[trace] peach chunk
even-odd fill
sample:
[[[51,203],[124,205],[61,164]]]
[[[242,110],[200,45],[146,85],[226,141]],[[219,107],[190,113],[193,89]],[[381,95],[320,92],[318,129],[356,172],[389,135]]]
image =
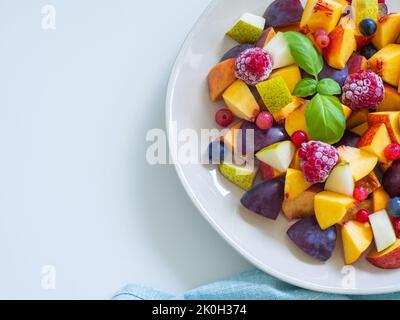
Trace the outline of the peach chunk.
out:
[[[222,96],[226,89],[232,85],[236,81],[235,70],[235,59],[231,58],[220,63],[213,68],[210,72],[208,76],[208,80],[209,90],[210,99],[214,102],[222,98]]]

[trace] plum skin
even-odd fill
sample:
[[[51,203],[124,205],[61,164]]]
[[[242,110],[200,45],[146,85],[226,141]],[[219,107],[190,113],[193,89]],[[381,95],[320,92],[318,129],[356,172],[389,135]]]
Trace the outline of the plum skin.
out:
[[[323,262],[329,260],[333,253],[336,246],[337,233],[335,225],[325,230],[321,229],[314,215],[312,217],[301,219],[289,228],[287,234],[292,241],[305,253],[314,258]]]
[[[347,65],[346,65],[344,69],[341,70],[332,68],[328,64],[324,62],[324,64],[323,68],[319,74],[318,76],[320,80],[322,79],[326,79],[326,78],[335,80],[342,88],[347,78],[349,73],[349,69]],[[314,76],[310,75],[306,72],[303,70],[301,70],[302,78],[314,78]]]
[[[382,183],[384,188],[392,198],[400,196],[400,160],[396,160],[388,170],[384,174]]]
[[[304,11],[301,2],[298,0],[274,0],[268,7],[265,12],[263,16],[266,20],[265,29],[269,27],[281,27],[290,25],[295,24],[300,22]]]
[[[242,132],[242,137],[241,142],[239,138],[238,150],[242,150],[242,154],[245,155],[247,150],[246,140],[246,136],[247,130],[254,130],[254,153],[255,153],[266,147],[279,142],[286,140],[290,140],[290,137],[282,126],[275,124],[270,129],[266,130],[262,130],[257,127],[254,123],[246,121],[242,124],[241,128]]]
[[[251,189],[245,193],[241,199],[241,203],[244,207],[253,212],[267,218],[272,220],[276,220],[281,210],[283,204],[284,198],[284,192],[285,180],[282,178],[276,178],[271,180],[267,180],[256,185]]]
[[[241,44],[232,48],[225,53],[221,59],[220,62],[233,58],[236,58],[244,51],[251,48],[254,48],[254,45],[250,44]]]
[[[334,145],[336,147],[342,146],[342,145],[356,148],[361,138],[359,135],[350,131],[346,130],[342,138],[339,142]]]

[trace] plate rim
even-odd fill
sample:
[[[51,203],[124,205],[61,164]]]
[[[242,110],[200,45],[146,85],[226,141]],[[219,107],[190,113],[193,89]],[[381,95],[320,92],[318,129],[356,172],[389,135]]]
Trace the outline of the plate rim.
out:
[[[217,224],[212,217],[204,207],[196,196],[185,176],[183,172],[182,167],[177,161],[176,156],[174,152],[170,152],[170,156],[173,162],[174,168],[185,191],[197,209],[205,219],[220,236],[235,250],[250,263],[262,271],[282,281],[301,288],[318,292],[330,294],[351,295],[361,295],[388,294],[400,291],[400,284],[396,287],[390,288],[386,287],[373,289],[345,289],[323,286],[294,278],[278,271],[278,270],[271,268],[263,263],[256,257],[245,250]],[[165,105],[165,116],[168,145],[169,150],[173,149],[171,134],[171,129],[170,125],[172,121],[171,114],[172,116],[174,88],[178,76],[181,63],[194,35],[194,31],[203,21],[213,9],[220,0],[211,0],[207,7],[203,11],[191,28],[184,40],[175,59],[168,81]]]

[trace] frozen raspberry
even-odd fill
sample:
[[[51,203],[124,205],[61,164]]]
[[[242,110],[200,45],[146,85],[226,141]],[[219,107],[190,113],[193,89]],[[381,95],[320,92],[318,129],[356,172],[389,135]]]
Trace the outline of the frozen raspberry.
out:
[[[305,178],[305,180],[311,183],[320,183],[325,182],[332,169],[334,168],[338,161],[338,154],[335,148],[328,144],[322,142],[316,141],[310,141],[302,144],[299,153],[301,160],[301,164]]]
[[[246,50],[239,55],[236,60],[235,73],[236,77],[244,81],[249,85],[256,85],[261,82],[267,80],[272,70],[272,59],[270,55],[260,48],[251,48]]]
[[[343,87],[343,94],[342,99],[344,104],[350,107],[352,110],[357,111],[363,109],[369,109],[376,110],[379,105],[380,105],[384,98],[384,88],[382,79],[376,74],[371,71],[359,71],[361,72],[354,73],[348,76]]]

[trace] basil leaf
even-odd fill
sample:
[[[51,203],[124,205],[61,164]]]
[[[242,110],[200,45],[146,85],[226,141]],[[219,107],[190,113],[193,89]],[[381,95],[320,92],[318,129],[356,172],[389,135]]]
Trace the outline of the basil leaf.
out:
[[[338,95],[342,93],[341,88],[339,84],[335,81],[332,79],[322,79],[322,80],[318,82],[317,89],[318,93],[322,94],[323,95]]]
[[[317,94],[317,80],[309,78],[306,78],[299,81],[296,86],[293,93],[295,96],[302,97],[306,97],[313,96],[316,92]]]
[[[343,136],[346,126],[346,121],[342,105],[337,97],[317,94],[309,103],[306,110],[306,122],[308,134],[315,140],[322,141],[331,144],[338,142]]]
[[[284,33],[284,36],[293,57],[295,61],[298,66],[309,74],[314,75],[316,80],[323,67],[323,59],[316,49],[311,39],[304,35],[298,32],[289,31]]]

